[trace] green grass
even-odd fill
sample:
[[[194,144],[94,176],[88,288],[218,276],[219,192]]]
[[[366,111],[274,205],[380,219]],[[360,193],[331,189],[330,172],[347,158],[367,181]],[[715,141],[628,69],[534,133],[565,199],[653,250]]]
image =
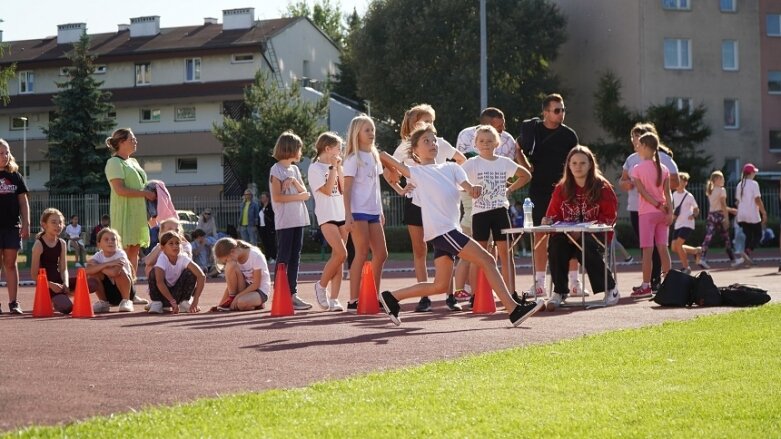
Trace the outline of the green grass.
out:
[[[36,427],[17,433],[26,437],[319,437],[645,437],[780,437],[781,425],[781,304],[640,329],[611,332],[545,345],[514,349],[348,379],[315,384],[305,388],[205,399],[187,405],[149,409],[142,412],[95,419],[62,427]]]

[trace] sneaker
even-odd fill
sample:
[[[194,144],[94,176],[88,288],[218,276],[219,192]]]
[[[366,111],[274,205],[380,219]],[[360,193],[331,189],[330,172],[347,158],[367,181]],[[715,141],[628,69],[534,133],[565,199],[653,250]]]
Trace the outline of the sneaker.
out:
[[[544,287],[540,286],[535,287],[534,283],[529,290],[529,291],[524,293],[524,296],[530,299],[540,298],[544,299],[546,297],[546,293]]]
[[[183,300],[178,304],[180,313],[189,313],[189,311],[191,304],[190,300]]]
[[[625,258],[624,263],[627,264],[632,264],[634,261],[634,259],[632,255],[629,255],[629,256]]]
[[[630,295],[630,297],[635,299],[646,298],[650,297],[654,294],[650,286],[644,287],[640,286],[642,287],[637,287],[633,288],[633,292]]]
[[[96,313],[108,313],[110,310],[111,304],[107,301],[102,300],[98,300],[93,303],[93,312]]]
[[[428,297],[424,296],[420,300],[414,311],[417,312],[430,312],[431,310],[431,301]]]
[[[545,302],[541,299],[539,299],[535,302],[527,302],[517,305],[515,309],[511,312],[509,317],[510,321],[514,327],[518,326],[524,321],[530,317],[543,308]]]
[[[581,287],[579,283],[570,289],[569,297],[587,297],[591,294],[589,292]]]
[[[9,310],[10,314],[22,315],[23,311],[20,306],[17,300],[12,302],[9,302]]]
[[[464,289],[458,289],[460,290],[456,290],[454,294],[455,298],[459,301],[468,301],[471,297],[471,295]]]
[[[555,311],[555,309],[559,307],[561,304],[563,300],[561,294],[557,293],[554,292],[548,300],[546,304],[546,310],[550,312]]]
[[[527,295],[527,293],[524,293],[524,297],[522,297],[516,292],[518,291],[513,291],[511,294],[511,298],[517,303],[523,303]]]
[[[463,311],[461,306],[458,302],[454,294],[449,294],[446,299],[445,302],[449,310],[455,312],[459,311]]]
[[[605,293],[604,304],[606,306],[612,306],[618,304],[620,298],[620,294],[616,286],[613,289]]]
[[[380,296],[380,302],[387,313],[392,322],[397,326],[399,326],[401,322],[399,315],[400,308],[398,300],[394,297],[390,291],[383,291]]]
[[[153,314],[162,314],[163,312],[163,305],[162,301],[152,301],[149,305],[148,313]]]
[[[294,310],[307,310],[312,308],[311,304],[299,298],[297,294],[293,294],[292,297],[292,301]]]
[[[684,268],[681,268],[680,270],[682,273],[690,275],[691,273],[691,269],[688,267]]]
[[[743,264],[745,261],[743,257],[739,257],[737,258],[730,263],[731,267],[736,268]]]
[[[232,303],[235,298],[235,295],[229,295],[227,299],[222,303],[216,307],[217,312],[218,311],[231,311],[231,307]]]
[[[132,300],[132,303],[135,305],[145,305],[149,303],[149,300],[146,299],[138,295],[135,295]]]
[[[321,286],[319,282],[320,281],[316,281],[314,285],[315,297],[318,304],[320,308],[324,310],[328,310],[330,306],[328,296],[328,292],[327,288]]]
[[[344,309],[342,305],[339,301],[338,299],[328,299],[329,303],[328,311],[337,312],[342,312]]]
[[[129,300],[125,299],[127,300],[122,300],[119,305],[118,310],[120,312],[133,312],[134,310],[133,303]]]
[[[357,312],[358,305],[358,301],[357,300],[352,302],[348,301],[347,307],[347,311],[350,312]]]
[[[709,264],[705,258],[700,258],[699,261],[696,261],[697,265],[701,268],[707,270],[711,268]]]

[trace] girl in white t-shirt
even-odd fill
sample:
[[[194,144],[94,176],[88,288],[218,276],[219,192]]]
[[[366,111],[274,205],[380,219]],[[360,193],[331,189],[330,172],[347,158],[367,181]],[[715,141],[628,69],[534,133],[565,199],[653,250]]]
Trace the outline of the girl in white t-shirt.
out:
[[[518,304],[513,300],[492,256],[476,242],[461,232],[459,225],[459,186],[474,198],[479,197],[482,188],[469,182],[463,169],[454,163],[437,164],[435,160],[437,152],[436,131],[432,125],[424,125],[414,131],[411,137],[413,157],[420,165],[409,167],[383,152],[381,158],[385,165],[398,171],[416,187],[413,201],[421,207],[425,239],[434,247],[435,281],[421,283],[392,292],[384,291],[379,299],[394,324],[399,325],[399,301],[409,298],[429,295],[446,289],[452,277],[453,263],[455,256],[471,262],[483,270],[489,283],[505,306],[512,324],[516,326],[543,307],[543,301]]]
[[[176,231],[180,236],[184,237],[184,231],[178,219],[176,218],[169,218],[159,222],[159,236],[169,231]],[[157,261],[162,249],[161,242],[158,242],[144,259],[145,269],[145,275],[149,277]],[[193,258],[193,254],[192,245],[185,238],[181,243],[181,252],[186,255],[191,259]]]
[[[375,137],[375,126],[371,118],[363,114],[353,118],[349,126],[346,152],[344,162],[344,185],[343,196],[345,208],[345,228],[351,234],[355,249],[355,256],[350,268],[350,300],[347,307],[348,311],[357,311],[357,302],[359,294],[362,269],[370,250],[372,254],[371,264],[376,288],[379,292],[383,268],[388,255],[383,227],[384,223],[379,176],[383,173],[378,150],[374,143]]]
[[[744,258],[747,265],[752,265],[751,254],[756,246],[758,246],[762,235],[762,230],[766,227],[767,221],[767,214],[762,200],[759,186],[754,178],[758,170],[753,164],[747,163],[743,169],[742,178],[735,189],[737,210],[736,220],[742,229],[746,237],[745,242],[745,247],[742,258],[736,259],[737,266]]]
[[[220,304],[212,309],[212,311],[245,311],[263,308],[271,288],[270,276],[266,259],[260,249],[244,241],[226,237],[218,240],[215,244],[213,249],[215,262],[220,265],[224,265],[226,285]]]
[[[707,262],[706,257],[710,243],[715,233],[719,233],[723,240],[725,246],[725,250],[733,266],[735,265],[735,256],[733,251],[732,242],[729,236],[729,214],[737,214],[736,209],[732,208],[727,205],[727,195],[724,186],[725,179],[721,171],[715,171],[710,175],[706,190],[709,202],[709,209],[706,221],[706,227],[704,239],[701,245],[702,250],[699,265],[702,268],[709,270],[710,266]]]
[[[98,313],[110,312],[110,306],[118,306],[119,312],[132,312],[134,308],[131,298],[134,294],[130,262],[127,255],[121,246],[121,238],[114,229],[106,227],[97,234],[97,246],[99,250],[87,262],[86,273],[90,282],[90,291],[95,291],[98,300],[93,303],[93,312]]]
[[[684,172],[679,172],[679,183],[672,197],[674,220],[673,232],[671,246],[672,250],[678,255],[681,262],[683,272],[688,274],[692,271],[689,266],[688,255],[695,255],[695,264],[702,265],[701,256],[702,252],[702,248],[685,245],[685,242],[694,230],[695,226],[695,221],[700,211],[697,203],[692,194],[686,190],[690,177],[688,173]]]
[[[315,284],[315,295],[318,304],[322,309],[332,311],[342,311],[343,307],[338,299],[342,277],[341,268],[347,256],[346,243],[348,235],[345,225],[345,216],[342,189],[344,185],[344,177],[340,154],[343,141],[336,133],[327,132],[321,134],[318,138],[315,145],[317,156],[309,166],[308,179],[315,201],[315,212],[320,229],[323,236],[332,250],[331,255],[324,267],[319,280]],[[329,284],[331,288],[329,293],[327,288]]]
[[[148,312],[158,314],[162,313],[164,308],[170,307],[173,313],[196,313],[200,311],[198,304],[205,282],[205,276],[199,266],[193,262],[191,256],[183,252],[183,243],[188,242],[177,230],[170,230],[163,233],[159,239],[161,250],[148,279],[151,301]]]

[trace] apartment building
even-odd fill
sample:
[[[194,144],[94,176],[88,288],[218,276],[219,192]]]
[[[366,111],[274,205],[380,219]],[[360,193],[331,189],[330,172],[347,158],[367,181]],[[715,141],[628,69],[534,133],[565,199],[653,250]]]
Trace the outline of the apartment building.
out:
[[[243,97],[243,89],[252,82],[258,69],[268,71],[279,85],[286,87],[300,80],[325,81],[336,73],[339,48],[307,18],[285,18],[255,21],[254,8],[223,10],[222,23],[207,17],[201,25],[161,28],[161,17],[155,16],[130,18],[130,25],[121,24],[114,33],[91,34],[91,52],[97,56],[95,78],[104,82],[102,88],[111,92],[116,111],[112,115],[118,127],[131,127],[140,141],[136,155],[150,178],[164,180],[174,196],[191,196],[216,197],[224,191],[226,183],[232,180],[232,172],[222,155],[223,147],[210,132],[214,123],[221,123],[224,114],[235,112]],[[86,23],[59,24],[56,36],[32,40],[6,42],[10,50],[0,61],[0,65],[17,64],[17,83],[9,84],[10,104],[0,108],[0,137],[7,139],[21,166],[25,136],[30,191],[43,191],[52,171],[46,158],[47,140],[41,129],[48,125],[56,83],[66,81],[68,60],[64,56],[87,29]]]
[[[612,71],[622,82],[623,103],[630,109],[643,110],[650,105],[672,102],[684,109],[704,105],[707,110],[705,122],[713,132],[703,147],[713,158],[713,167],[718,169],[726,165],[731,173],[738,172],[746,161],[754,161],[763,172],[781,169],[776,163],[781,157],[781,148],[774,154],[768,148],[768,137],[765,119],[772,119],[764,100],[775,97],[761,91],[781,83],[763,79],[768,73],[759,60],[767,58],[779,67],[779,49],[760,49],[760,40],[766,40],[759,30],[766,20],[757,2],[742,0],[588,0],[554,0],[568,19],[566,42],[554,67],[569,91],[565,97],[568,111],[567,122],[577,130],[582,142],[586,143],[605,136],[594,116],[594,95],[599,79],[606,70]],[[781,0],[764,0],[766,9],[778,9]],[[778,110],[774,117],[778,128]]]
[[[762,156],[763,162],[771,164],[781,160],[781,0],[759,0],[760,28],[761,103],[762,115]],[[775,166],[775,169],[781,170],[781,166]]]

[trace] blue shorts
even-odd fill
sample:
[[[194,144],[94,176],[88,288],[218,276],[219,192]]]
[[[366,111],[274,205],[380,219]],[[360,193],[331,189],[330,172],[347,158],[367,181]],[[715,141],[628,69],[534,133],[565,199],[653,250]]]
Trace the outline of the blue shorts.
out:
[[[363,213],[354,213],[352,214],[354,222],[355,221],[366,221],[371,224],[372,223],[379,223],[380,221],[380,215],[367,214]]]
[[[470,240],[470,238],[459,231],[455,229],[436,237],[428,241],[434,249],[434,260],[441,256],[449,257],[452,261],[460,253]]]

